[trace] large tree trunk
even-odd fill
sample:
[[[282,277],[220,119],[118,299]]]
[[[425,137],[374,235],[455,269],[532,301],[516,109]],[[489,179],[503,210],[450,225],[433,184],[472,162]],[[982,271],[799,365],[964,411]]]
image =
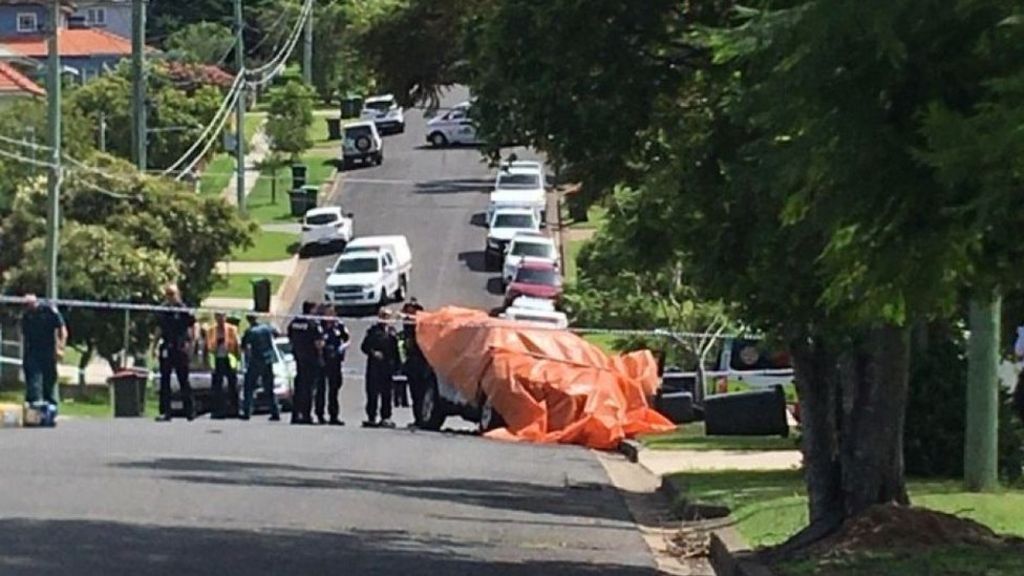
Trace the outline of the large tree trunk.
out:
[[[875,504],[890,503],[908,504],[903,471],[903,429],[909,377],[909,331],[903,328],[884,326],[866,331],[858,339],[844,339],[842,344],[807,335],[791,338],[790,345],[800,406],[802,433],[801,447],[808,495],[810,525],[776,550],[776,554],[783,555],[802,548],[830,534],[846,520]]]

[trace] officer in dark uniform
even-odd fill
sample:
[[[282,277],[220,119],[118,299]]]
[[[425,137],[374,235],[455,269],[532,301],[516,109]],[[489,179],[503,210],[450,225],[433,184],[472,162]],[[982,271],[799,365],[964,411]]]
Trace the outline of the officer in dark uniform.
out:
[[[416,322],[415,315],[424,309],[418,302],[416,298],[411,298],[404,306],[402,310],[404,317],[402,338],[405,354],[405,360],[403,371],[406,376],[411,394],[414,419],[413,425],[417,427],[421,425],[421,413],[422,401],[427,385],[429,366],[416,340]]]
[[[392,397],[393,377],[400,363],[397,334],[387,323],[389,316],[388,310],[382,308],[378,315],[379,321],[369,328],[361,344],[361,350],[367,357],[365,377],[366,385],[366,408],[367,420],[363,423],[364,427],[379,427],[393,428],[395,424],[391,421],[392,409]],[[378,424],[377,418],[378,406],[381,419]]]
[[[313,388],[320,377],[323,361],[322,352],[324,341],[321,323],[312,317],[317,307],[311,302],[303,302],[302,315],[295,318],[289,323],[287,331],[295,359],[297,372],[294,387],[293,406],[291,424],[313,424],[311,413]]]
[[[342,386],[342,365],[350,338],[349,334],[343,322],[336,318],[334,308],[326,305],[321,307],[320,314],[324,319],[322,325],[324,333],[324,346],[323,350],[324,368],[318,381],[316,391],[315,413],[319,423],[324,423],[325,403],[330,420],[329,425],[341,426],[345,424],[340,418],[339,392]]]
[[[171,412],[171,375],[173,371],[177,378],[186,418],[190,421],[195,418],[194,401],[189,379],[189,370],[196,319],[192,313],[181,300],[180,290],[173,284],[168,284],[164,290],[165,301],[163,305],[171,310],[163,311],[158,314],[160,337],[159,359],[160,379],[159,404],[160,415],[157,421],[170,421],[172,417]]]

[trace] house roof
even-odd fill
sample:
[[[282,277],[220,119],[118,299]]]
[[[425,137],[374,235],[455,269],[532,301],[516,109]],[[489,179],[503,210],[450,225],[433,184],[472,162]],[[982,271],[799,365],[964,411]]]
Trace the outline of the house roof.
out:
[[[127,56],[131,54],[132,48],[130,40],[104,30],[87,28],[79,29],[62,28],[59,32],[59,41],[60,55],[64,57],[112,56]],[[42,58],[47,56],[47,36],[32,34],[0,37],[0,44],[13,52],[25,57]]]
[[[29,95],[41,96],[46,93],[42,88],[15,68],[4,62],[0,62],[0,94],[22,93]]]

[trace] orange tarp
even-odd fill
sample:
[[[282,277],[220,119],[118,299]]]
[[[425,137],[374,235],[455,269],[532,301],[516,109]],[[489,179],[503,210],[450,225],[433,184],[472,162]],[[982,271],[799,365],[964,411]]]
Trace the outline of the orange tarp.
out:
[[[644,351],[611,358],[600,349],[571,332],[531,326],[507,320],[492,318],[480,311],[449,307],[438,311],[417,313],[417,340],[428,361],[440,379],[455,387],[464,397],[474,402],[487,398],[508,427],[488,432],[490,437],[550,443],[573,443],[601,449],[613,449],[623,439],[643,433],[673,430],[674,425],[647,405],[647,397],[653,395],[660,381],[652,353]]]

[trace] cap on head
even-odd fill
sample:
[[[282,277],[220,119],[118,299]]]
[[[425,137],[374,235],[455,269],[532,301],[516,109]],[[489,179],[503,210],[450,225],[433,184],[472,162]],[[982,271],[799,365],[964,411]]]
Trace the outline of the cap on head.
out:
[[[259,318],[257,314],[253,313],[249,313],[246,317],[248,323],[252,325],[257,324],[259,320]]]
[[[302,305],[302,314],[312,314],[316,309],[316,303],[309,301],[305,301]]]

